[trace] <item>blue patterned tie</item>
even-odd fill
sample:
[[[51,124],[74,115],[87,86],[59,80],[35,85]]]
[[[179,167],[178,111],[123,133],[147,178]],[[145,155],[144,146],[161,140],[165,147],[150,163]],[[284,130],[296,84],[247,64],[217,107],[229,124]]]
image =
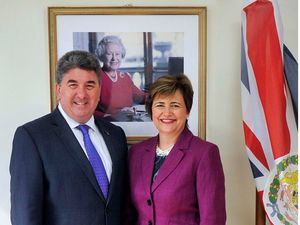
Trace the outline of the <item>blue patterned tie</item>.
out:
[[[109,182],[107,176],[104,166],[100,157],[92,142],[88,133],[89,126],[85,125],[80,125],[76,127],[82,132],[83,136],[84,143],[87,153],[90,163],[91,164],[93,169],[99,185],[105,198],[107,199],[108,193]]]

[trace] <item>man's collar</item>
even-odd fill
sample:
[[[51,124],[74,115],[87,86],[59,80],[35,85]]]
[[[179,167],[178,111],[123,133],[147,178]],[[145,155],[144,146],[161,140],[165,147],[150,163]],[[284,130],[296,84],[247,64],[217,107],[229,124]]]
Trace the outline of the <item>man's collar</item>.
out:
[[[63,109],[60,103],[58,105],[58,109],[64,118],[67,122],[71,129],[76,128],[79,124],[80,126],[80,123],[71,118]],[[95,121],[94,120],[94,116],[92,116],[85,124],[87,125],[95,131],[96,129]]]

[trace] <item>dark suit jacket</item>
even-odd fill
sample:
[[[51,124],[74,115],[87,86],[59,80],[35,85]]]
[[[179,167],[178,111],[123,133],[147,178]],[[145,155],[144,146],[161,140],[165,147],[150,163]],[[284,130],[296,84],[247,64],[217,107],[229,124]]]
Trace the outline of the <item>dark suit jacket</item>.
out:
[[[136,224],[175,225],[225,225],[226,220],[224,175],[218,149],[216,145],[202,140],[194,136],[186,127],[166,159],[163,163],[153,183],[151,182],[152,178],[155,157],[156,147],[158,143],[158,136],[133,146],[129,152],[129,163],[131,195],[133,204],[138,214],[138,221]]]
[[[11,180],[11,220],[13,225],[120,225],[122,222],[121,213],[123,209],[125,191],[127,151],[126,138],[122,129],[114,125],[99,119],[95,119],[95,123],[103,136],[109,151],[112,161],[112,173],[109,190],[109,196],[107,202],[104,198],[100,188],[94,175],[93,170],[85,154],[70,128],[58,109],[53,112],[43,117],[28,123],[18,128],[14,136],[13,147],[10,166]]]

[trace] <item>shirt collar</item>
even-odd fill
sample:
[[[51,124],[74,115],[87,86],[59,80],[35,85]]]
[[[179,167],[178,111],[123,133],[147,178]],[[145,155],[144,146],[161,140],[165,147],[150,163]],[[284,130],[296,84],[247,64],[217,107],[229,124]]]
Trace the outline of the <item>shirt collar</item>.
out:
[[[58,105],[58,108],[60,112],[70,127],[72,129],[76,128],[76,127],[81,124],[79,123],[73,119],[69,116],[67,114],[63,109],[60,103]],[[96,129],[95,121],[94,120],[94,116],[92,116],[85,124],[89,126],[89,127],[95,131]]]

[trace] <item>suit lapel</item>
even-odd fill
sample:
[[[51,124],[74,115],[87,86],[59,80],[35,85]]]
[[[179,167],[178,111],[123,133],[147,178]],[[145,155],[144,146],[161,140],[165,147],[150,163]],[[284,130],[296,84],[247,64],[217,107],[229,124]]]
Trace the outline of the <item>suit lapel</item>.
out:
[[[180,150],[174,146],[174,147],[164,162],[159,170],[158,175],[157,175],[155,180],[152,185],[151,190],[151,192],[155,191],[156,188],[173,172],[176,168],[184,156],[184,153]]]
[[[69,126],[63,117],[60,113],[58,109],[56,109],[53,113],[53,124],[54,130],[59,138],[64,143],[65,147],[70,154],[78,164],[83,172],[91,183],[100,197],[105,201],[106,201],[102,193],[98,184],[92,168],[89,161],[84,152],[73,133]]]
[[[145,151],[140,162],[140,167],[142,171],[143,177],[143,181],[144,187],[148,194],[148,192],[150,192],[151,187],[153,170],[154,166],[155,156],[156,149],[158,137],[154,137],[156,138],[151,139],[149,143],[145,146]]]
[[[118,157],[117,155],[119,151],[118,150],[115,144],[117,142],[116,141],[110,133],[105,127],[103,123],[102,124],[100,120],[95,119],[95,123],[103,137],[104,140],[109,152],[112,162],[112,172],[109,187],[108,200],[107,198],[108,203],[113,193],[113,191],[116,187],[115,188],[116,179],[118,179],[117,174],[121,174],[119,173],[121,172],[117,171],[118,167],[114,165],[118,165],[116,161]]]
[[[175,144],[173,148],[163,163],[156,177],[156,178],[151,187],[151,192],[154,192],[157,188],[178,166],[184,157],[185,153],[185,152],[189,147],[190,142],[192,137],[192,134],[186,127],[181,134],[178,140]]]

